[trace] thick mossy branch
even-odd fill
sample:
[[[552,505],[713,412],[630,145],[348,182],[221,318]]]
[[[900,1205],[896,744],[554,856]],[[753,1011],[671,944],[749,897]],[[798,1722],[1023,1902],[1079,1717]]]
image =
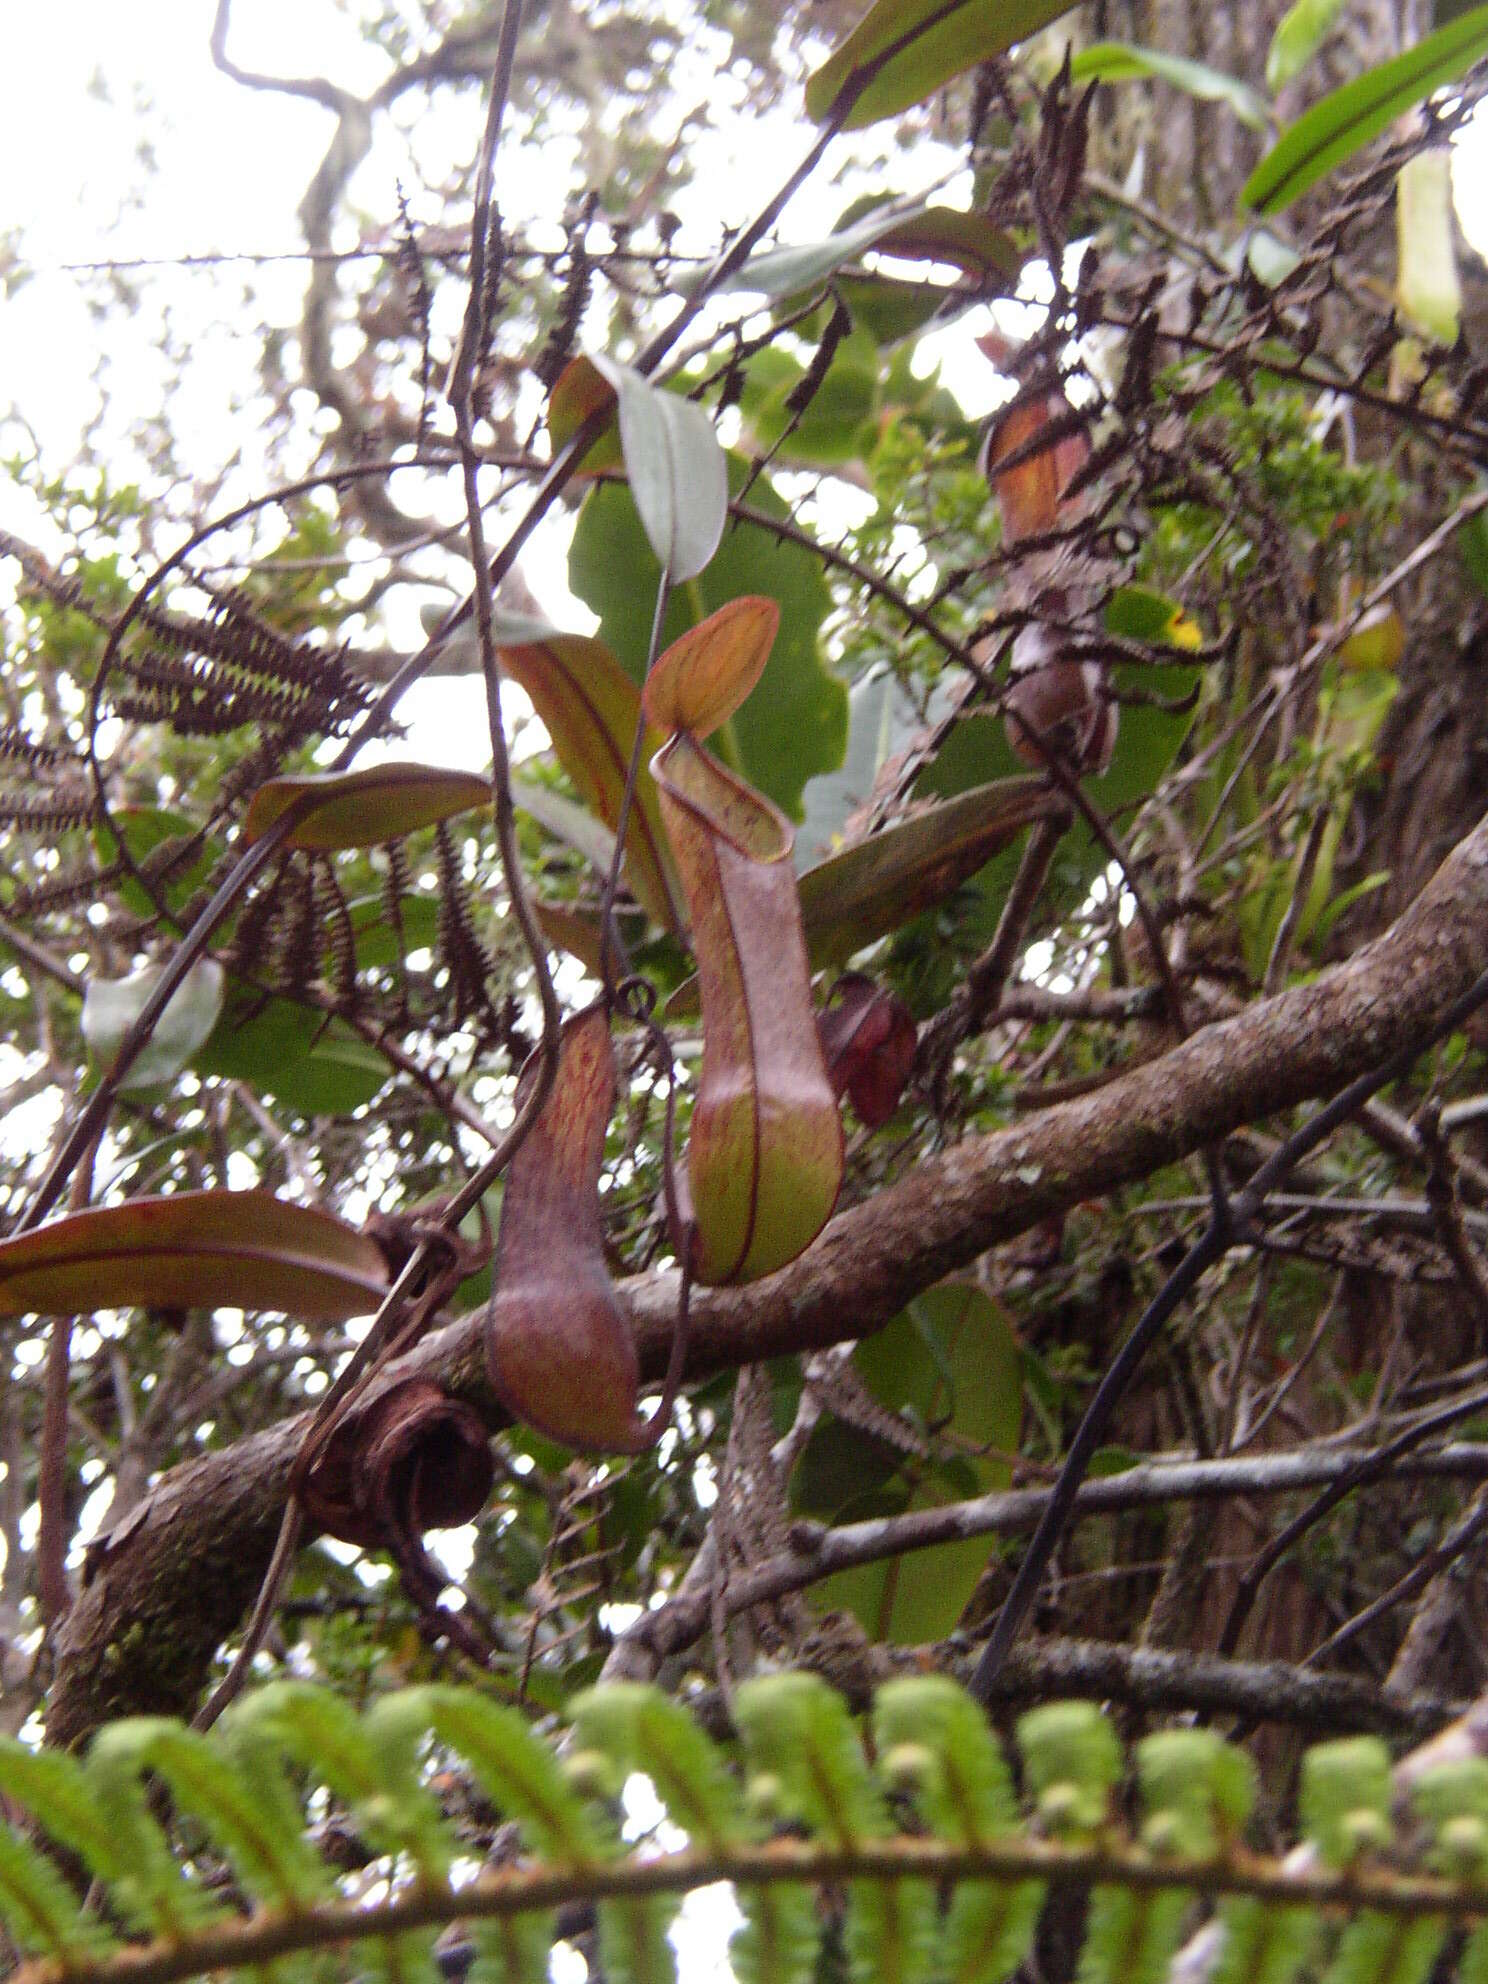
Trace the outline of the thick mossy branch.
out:
[[[562,1759],[515,1714],[467,1688],[420,1686],[388,1695],[360,1718],[324,1689],[277,1683],[244,1700],[209,1737],[157,1718],[114,1724],[80,1760],[0,1742],[0,1792],[31,1824],[0,1842],[0,1915],[20,1952],[25,1984],[153,1984],[273,1965],[276,1979],[365,1973],[374,1961],[401,1975],[428,1974],[435,1936],[458,1921],[480,1953],[483,1976],[542,1976],[558,1909],[594,1906],[607,1950],[658,1951],[683,1896],[718,1880],[733,1883],[745,1921],[730,1953],[740,1977],[792,1984],[813,1974],[823,1926],[815,1891],[826,1882],[844,1894],[843,1951],[854,1980],[1007,1979],[1027,1955],[1050,1888],[1094,1890],[1081,1976],[1115,1980],[1164,1975],[1182,1934],[1207,1907],[1237,1957],[1267,1949],[1266,1976],[1295,1978],[1319,1959],[1389,1984],[1415,1984],[1459,1928],[1476,1944],[1488,1919],[1488,1761],[1460,1756],[1413,1774],[1408,1815],[1382,1745],[1367,1737],[1316,1747],[1304,1760],[1301,1811],[1309,1864],[1250,1854],[1242,1843],[1254,1791],[1251,1762],[1211,1733],[1187,1728],[1146,1737],[1127,1761],[1110,1724],[1088,1703],[1037,1709],[1018,1724],[1024,1809],[996,1735],[971,1700],[942,1676],[898,1679],[879,1694],[868,1744],[840,1697],[812,1674],[750,1680],[738,1691],[738,1750],[717,1747],[674,1701],[630,1683],[594,1690],[574,1703],[574,1741]],[[456,1887],[453,1875],[464,1847],[435,1790],[464,1780],[514,1823],[534,1856]],[[307,1844],[305,1808],[327,1801],[375,1859],[377,1902],[360,1901]],[[633,1771],[645,1773],[690,1845],[645,1858],[622,1848],[614,1805]],[[78,1901],[47,1850],[50,1843],[99,1886],[102,1909]],[[1135,1780],[1135,1825],[1124,1820],[1126,1778]]]

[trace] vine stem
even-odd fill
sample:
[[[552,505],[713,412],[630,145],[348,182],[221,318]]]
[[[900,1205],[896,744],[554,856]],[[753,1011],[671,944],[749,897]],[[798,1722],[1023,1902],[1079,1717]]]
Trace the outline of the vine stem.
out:
[[[1078,1489],[1126,1386],[1158,1331],[1208,1271],[1246,1231],[1271,1190],[1372,1095],[1408,1072],[1421,1053],[1453,1032],[1488,999],[1487,970],[1420,1040],[1412,1043],[1351,1084],[1280,1146],[1231,1203],[1217,1203],[1203,1233],[1151,1302],[1110,1365],[1078,1427],[1043,1516],[978,1663],[969,1690],[985,1704],[997,1674],[1035,1600],[1045,1572],[1065,1530]]]
[[[827,1845],[787,1838],[577,1866],[505,1867],[459,1888],[417,1882],[377,1907],[343,1900],[211,1926],[194,1935],[135,1947],[68,1969],[79,1984],[165,1984],[220,1970],[257,1968],[283,1956],[376,1937],[381,1940],[459,1920],[500,1920],[573,1902],[681,1894],[725,1880],[749,1887],[917,1879],[929,1882],[990,1881],[1003,1885],[1032,1880],[1086,1887],[1105,1883],[1148,1894],[1199,1887],[1206,1895],[1248,1895],[1283,1906],[1372,1911],[1407,1920],[1430,1914],[1488,1916],[1488,1884],[1364,1869],[1339,1872],[1254,1856],[1162,1857],[1120,1840],[1075,1846],[1014,1834],[969,1845],[913,1835]],[[50,1984],[57,1971],[49,1960],[21,1966],[13,1984]]]

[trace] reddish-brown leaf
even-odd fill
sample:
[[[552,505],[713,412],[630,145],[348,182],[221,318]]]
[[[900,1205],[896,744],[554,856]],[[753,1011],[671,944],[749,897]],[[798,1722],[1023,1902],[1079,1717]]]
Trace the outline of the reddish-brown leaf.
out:
[[[1078,505],[1065,504],[1063,492],[1091,454],[1090,443],[1083,428],[1074,424],[1074,412],[1062,391],[1053,390],[1023,398],[994,423],[983,446],[981,462],[999,502],[1004,547],[1049,531],[1077,514]],[[995,334],[979,342],[996,364],[1005,356],[1005,342]],[[1051,431],[1047,447],[1034,445],[1045,428]],[[998,466],[1016,456],[1009,467]]]
[[[648,677],[642,698],[648,719],[662,732],[687,731],[702,739],[718,728],[741,706],[758,681],[768,659],[780,621],[780,609],[772,598],[751,595],[734,599],[687,631],[658,658]]]
[[[816,1016],[828,1076],[838,1096],[846,1091],[860,1120],[871,1129],[881,1126],[896,1110],[913,1065],[918,1033],[910,1010],[898,994],[862,973],[850,972],[837,979],[828,1007]]]
[[[617,828],[631,750],[641,712],[640,693],[608,648],[597,639],[559,634],[534,623],[527,639],[501,641],[502,668],[526,691],[551,738],[555,752],[586,804],[612,832]],[[638,900],[656,923],[680,935],[681,922],[666,854],[654,786],[643,765],[628,823],[625,852],[627,875]],[[653,752],[662,741],[659,732],[648,735],[647,748]]]
[[[385,1258],[373,1238],[329,1214],[279,1199],[265,1191],[203,1191],[136,1199],[120,1205],[84,1209],[0,1243],[0,1314],[74,1314],[137,1306],[165,1309],[224,1306],[285,1312],[307,1322],[336,1322],[376,1310],[388,1287]]]
[[[605,1266],[598,1182],[617,1084],[607,1012],[598,1003],[570,1019],[562,1028],[555,1079],[544,1106],[511,1164],[503,1199],[493,1299],[486,1332],[487,1365],[494,1389],[514,1415],[553,1438],[587,1451],[632,1450],[641,1440],[637,1417],[638,1367],[634,1343]],[[518,1108],[535,1079],[538,1063],[534,1055],[518,1083]]]

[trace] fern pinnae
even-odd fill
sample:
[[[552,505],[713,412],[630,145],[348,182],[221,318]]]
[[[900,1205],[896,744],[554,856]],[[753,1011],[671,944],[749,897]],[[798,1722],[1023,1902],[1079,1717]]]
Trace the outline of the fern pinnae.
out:
[[[1212,1984],[1291,1984],[1311,1961],[1320,1933],[1320,1917],[1315,1909],[1274,1903],[1249,1896],[1232,1896],[1222,1903],[1217,1916],[1222,1933],[1222,1947]]]
[[[744,1835],[738,1789],[719,1750],[683,1706],[655,1688],[638,1683],[618,1682],[583,1691],[570,1705],[570,1717],[578,1750],[603,1752],[622,1772],[639,1771],[649,1776],[671,1819],[694,1843],[716,1853]]]
[[[892,1786],[910,1793],[922,1818],[938,1836],[974,1850],[1019,1829],[1017,1809],[1008,1765],[980,1706],[945,1676],[917,1676],[889,1682],[875,1702],[874,1729],[881,1770]],[[1046,1891],[1043,1881],[988,1881],[958,1883],[946,1909],[941,1949],[941,1970],[955,1984],[1001,1984],[1028,1954]]]
[[[98,1815],[112,1835],[112,1898],[127,1918],[147,1927],[164,1940],[182,1942],[225,1916],[197,1885],[187,1881],[172,1852],[171,1845],[147,1805],[145,1789],[134,1763],[128,1719],[105,1727],[94,1736],[87,1753],[85,1772]]]
[[[443,1886],[457,1847],[434,1799],[418,1780],[415,1751],[420,1724],[416,1705],[399,1696],[389,1697],[361,1719],[332,1691],[303,1682],[277,1682],[247,1697],[233,1709],[231,1727],[253,1733],[263,1728],[292,1758],[310,1768],[346,1806],[371,1843],[382,1851],[407,1855],[423,1881]]]
[[[329,1879],[319,1860],[306,1847],[298,1804],[289,1797],[277,1767],[266,1755],[246,1748],[238,1758],[199,1734],[167,1718],[137,1718],[114,1726],[121,1759],[131,1756],[137,1773],[154,1772],[164,1783],[177,1807],[199,1820],[230,1862],[245,1891],[264,1902],[291,1911],[302,1909],[329,1892]]]
[[[482,1790],[503,1813],[517,1821],[532,1848],[556,1865],[583,1866],[607,1857],[596,1821],[555,1760],[516,1710],[461,1688],[436,1683],[411,1691],[436,1738],[464,1757]]]
[[[777,1883],[769,1886],[739,1883],[735,1889],[743,1920],[729,1944],[730,1963],[740,1984],[805,1984],[814,1977],[823,1930],[814,1888],[804,1884]]]
[[[980,1707],[946,1676],[922,1676],[890,1681],[878,1692],[874,1715],[875,1744],[886,1775],[902,1774],[926,1822],[938,1835],[972,1848],[1014,1831],[1018,1823],[1011,1773]]]
[[[1324,1978],[1324,1984],[1426,1984],[1447,1937],[1448,1925],[1444,1917],[1430,1915],[1417,1918],[1384,1915],[1374,1911],[1363,1911],[1346,1925]]]
[[[60,1751],[32,1750],[11,1736],[0,1737],[0,1794],[29,1813],[50,1837],[78,1857],[90,1876],[108,1882],[124,1870],[120,1842],[98,1809],[81,1760]]]
[[[0,1922],[19,1950],[47,1955],[66,1969],[74,1958],[101,1953],[111,1942],[98,1923],[82,1915],[75,1896],[54,1865],[44,1855],[19,1835],[0,1828]]]

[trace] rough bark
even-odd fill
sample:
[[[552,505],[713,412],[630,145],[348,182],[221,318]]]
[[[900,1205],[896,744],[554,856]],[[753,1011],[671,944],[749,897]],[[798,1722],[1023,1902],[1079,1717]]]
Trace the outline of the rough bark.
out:
[[[1001,1241],[1217,1141],[1241,1126],[1330,1093],[1420,1039],[1488,964],[1488,828],[1470,832],[1391,930],[1335,970],[1203,1030],[1094,1095],[1050,1108],[1026,1123],[968,1140],[925,1163],[897,1184],[839,1215],[807,1253],[785,1270],[747,1288],[700,1291],[694,1300],[689,1378],[866,1334],[886,1323],[908,1299]],[[279,1520],[288,1472],[305,1423],[299,1418],[170,1471],[119,1529],[94,1544],[82,1591],[59,1637],[47,1732],[52,1743],[72,1745],[106,1718],[132,1710],[186,1710],[199,1691],[216,1647],[237,1625],[261,1576]],[[478,1315],[440,1332],[400,1367],[434,1370],[451,1391],[476,1403],[494,1429],[503,1417],[486,1384]],[[623,1286],[645,1374],[655,1380],[666,1362],[676,1298],[675,1277],[658,1273]]]

